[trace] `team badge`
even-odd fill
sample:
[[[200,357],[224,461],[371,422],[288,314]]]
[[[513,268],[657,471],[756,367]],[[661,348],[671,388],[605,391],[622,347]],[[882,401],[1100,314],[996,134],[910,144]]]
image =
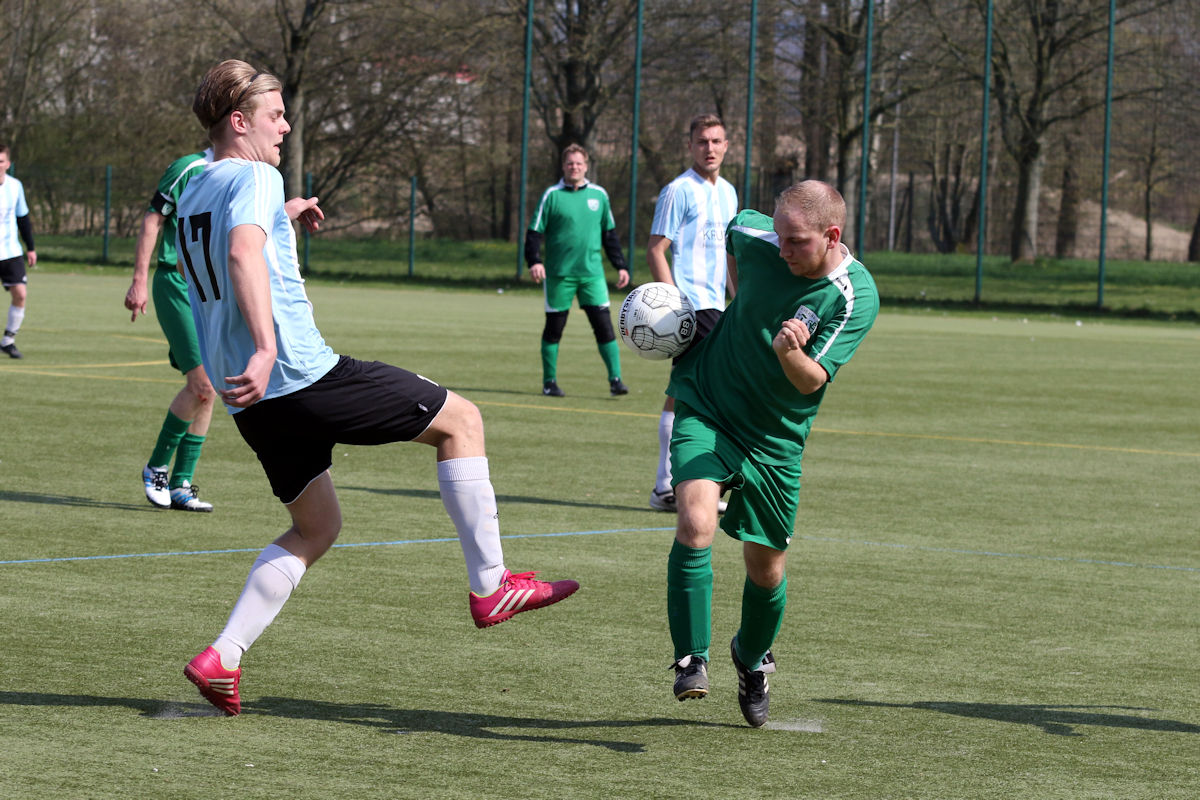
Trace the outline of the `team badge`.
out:
[[[598,199],[594,198],[589,198],[587,201],[588,208],[594,212],[600,210],[600,204]]]
[[[799,320],[805,324],[809,331],[810,336],[815,334],[820,321],[818,314],[808,307],[801,305],[794,314],[794,318]]]

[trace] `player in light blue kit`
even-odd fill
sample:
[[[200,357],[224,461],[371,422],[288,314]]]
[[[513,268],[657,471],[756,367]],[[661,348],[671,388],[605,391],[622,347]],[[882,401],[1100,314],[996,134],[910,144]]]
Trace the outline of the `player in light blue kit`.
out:
[[[11,302],[6,319],[3,336],[0,340],[0,350],[15,360],[24,357],[15,344],[15,337],[24,318],[27,294],[27,280],[26,265],[31,269],[38,263],[27,203],[22,182],[6,173],[11,165],[9,147],[0,143],[0,283],[11,295]],[[24,241],[26,249],[22,250],[19,238]]]
[[[724,125],[717,115],[705,114],[695,117],[690,124],[688,147],[694,164],[664,188],[659,194],[647,247],[647,260],[653,280],[676,285],[691,302],[697,316],[697,327],[692,346],[696,345],[712,330],[725,307],[726,294],[732,297],[736,290],[736,268],[726,252],[725,233],[727,225],[737,212],[738,200],[733,186],[718,174],[728,146]],[[674,513],[677,507],[672,481],[669,447],[675,415],[674,398],[667,396],[659,421],[659,458],[654,487],[649,498],[650,508]]]
[[[472,403],[421,376],[381,362],[364,362],[336,354],[325,342],[315,324],[299,270],[292,218],[314,230],[323,216],[315,198],[284,201],[279,145],[291,128],[285,120],[280,81],[234,59],[209,69],[192,104],[214,147],[215,161],[190,182],[178,204],[179,268],[186,278],[205,370],[233,417],[242,436],[257,454],[276,496],[287,506],[293,525],[260,553],[220,636],[186,666],[185,673],[208,701],[228,715],[240,714],[241,656],[277,615],[307,569],[331,547],[341,528],[341,512],[329,472],[335,443],[370,445],[412,440],[436,447],[438,479],[443,504],[454,523],[467,564],[470,612],[477,627],[493,626],[519,613],[560,601],[579,589],[575,581],[538,582],[532,573],[513,574],[504,567],[494,491],[489,477],[481,415]]]

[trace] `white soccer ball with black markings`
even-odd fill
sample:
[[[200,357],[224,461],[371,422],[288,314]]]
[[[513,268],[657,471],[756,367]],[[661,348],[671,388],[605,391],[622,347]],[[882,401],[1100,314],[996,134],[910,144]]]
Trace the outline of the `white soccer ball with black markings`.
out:
[[[650,360],[663,360],[676,357],[684,352],[692,341],[696,328],[696,319],[692,304],[674,285],[660,282],[650,282],[636,287],[624,300],[619,313],[619,330],[622,341],[639,355]]]

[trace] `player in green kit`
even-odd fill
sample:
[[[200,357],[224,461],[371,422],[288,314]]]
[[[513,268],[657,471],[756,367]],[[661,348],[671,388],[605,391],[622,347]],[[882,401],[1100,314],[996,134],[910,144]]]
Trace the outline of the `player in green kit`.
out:
[[[778,197],[774,217],[744,210],[733,219],[726,232],[726,248],[736,262],[739,290],[711,333],[679,361],[672,373],[667,393],[676,400],[676,417],[670,445],[678,512],[677,531],[668,562],[668,620],[675,651],[675,695],[679,700],[704,697],[708,692],[707,668],[711,638],[712,546],[718,522],[717,504],[724,489],[731,490],[720,528],[742,543],[746,569],[740,627],[730,646],[739,681],[738,702],[749,725],[761,727],[768,719],[768,674],[776,669],[771,646],[781,626],[786,600],[785,558],[798,508],[802,457],[806,439],[829,382],[852,356],[876,319],[879,298],[872,277],[841,242],[846,203],[833,187],[818,181],[804,181],[786,190]]]
[[[526,235],[525,257],[534,282],[545,282],[545,323],[541,341],[544,395],[558,397],[565,394],[557,383],[556,368],[559,345],[572,302],[576,296],[591,325],[599,351],[606,368],[611,395],[626,395],[629,391],[621,379],[619,349],[611,321],[609,294],[601,260],[602,247],[618,274],[617,289],[629,285],[630,275],[618,240],[607,194],[603,188],[586,180],[588,161],[586,150],[578,145],[570,145],[563,152],[563,178],[544,193]],[[544,239],[548,255],[544,263],[540,253]]]
[[[213,505],[198,498],[198,488],[191,483],[210,424],[216,393],[203,369],[199,345],[188,299],[186,283],[177,270],[176,235],[177,226],[176,205],[189,180],[203,171],[212,160],[212,150],[175,159],[166,169],[150,202],[136,243],[133,280],[124,301],[133,321],[146,312],[148,296],[152,294],[159,324],[168,342],[170,364],[184,375],[186,383],[171,402],[142,475],[146,498],[155,507],[200,512],[212,512]],[[149,279],[149,267],[160,232],[161,238],[153,278]],[[174,468],[169,477],[167,471],[173,457]]]

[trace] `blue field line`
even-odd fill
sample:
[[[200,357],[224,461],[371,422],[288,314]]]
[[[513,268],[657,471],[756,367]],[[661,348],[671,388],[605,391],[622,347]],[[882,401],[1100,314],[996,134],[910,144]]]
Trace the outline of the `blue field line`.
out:
[[[811,542],[886,548],[927,553],[937,553],[978,557],[1015,559],[1128,568],[1200,573],[1200,567],[1152,564],[1072,557],[924,546],[866,540],[840,539],[831,537],[797,536],[796,540]],[[261,553],[261,547],[211,550],[181,551],[41,558],[0,561],[0,566],[70,562],[101,561],[105,560],[247,553]],[[628,533],[644,533],[674,531],[674,527],[653,527],[502,535],[503,540],[552,538]],[[334,544],[333,549],[443,543],[458,543],[457,537],[435,538]]]
[[[194,551],[179,551],[40,558],[0,561],[0,566],[47,563],[94,561],[125,559],[248,553],[260,553],[263,547]],[[503,540],[534,538],[548,538],[572,536],[584,536],[621,533],[635,533],[673,531],[673,527],[656,528],[614,529],[602,530],[502,535]],[[391,546],[438,543],[458,542],[457,537],[333,544],[332,549]]]

